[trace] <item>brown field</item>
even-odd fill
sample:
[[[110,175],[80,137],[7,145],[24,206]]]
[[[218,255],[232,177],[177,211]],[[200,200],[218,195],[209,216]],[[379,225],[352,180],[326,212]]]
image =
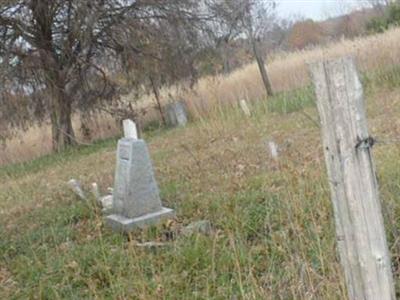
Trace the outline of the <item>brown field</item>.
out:
[[[393,29],[383,34],[359,38],[352,40],[344,40],[324,46],[297,52],[275,54],[269,58],[268,70],[275,90],[280,91],[290,90],[304,86],[310,83],[306,62],[323,58],[350,55],[356,57],[359,69],[363,71],[374,71],[392,67],[400,64],[400,29]],[[235,105],[239,99],[244,98],[250,101],[256,101],[264,98],[264,92],[258,72],[256,64],[252,63],[241,68],[228,75],[224,75],[202,78],[192,91],[166,90],[161,91],[165,102],[169,100],[168,93],[185,100],[194,119],[202,118],[211,111],[226,105]],[[48,125],[40,127],[33,127],[27,131],[20,134],[0,149],[0,165],[28,160],[49,153],[51,149],[51,139]],[[93,140],[117,135],[119,130],[114,121],[108,117],[99,117],[91,124]],[[146,97],[141,101],[141,105],[152,106],[152,97]],[[80,123],[77,117],[75,123],[78,140],[83,139],[79,132]],[[147,121],[158,115],[153,112],[146,116]],[[130,102],[131,98],[129,95],[124,98]]]

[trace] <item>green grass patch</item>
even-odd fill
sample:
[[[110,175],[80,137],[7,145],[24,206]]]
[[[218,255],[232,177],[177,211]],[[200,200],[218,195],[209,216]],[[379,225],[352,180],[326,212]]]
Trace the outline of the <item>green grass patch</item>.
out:
[[[268,110],[274,113],[285,114],[295,112],[303,109],[307,107],[311,107],[315,105],[315,99],[314,90],[313,86],[309,85],[309,86],[291,91],[286,91],[280,92],[275,95],[271,98],[267,100]]]
[[[10,270],[19,287],[13,297],[21,299],[38,297],[43,299],[126,298],[137,295],[144,299],[186,299],[190,297],[197,299],[224,299],[228,296],[244,300],[253,294],[257,300],[266,295],[259,285],[268,284],[269,294],[287,299],[300,296],[301,292],[285,289],[286,285],[297,285],[298,278],[295,272],[303,267],[321,277],[325,271],[321,260],[334,253],[334,249],[329,248],[333,242],[332,227],[327,226],[325,232],[318,232],[313,221],[327,225],[326,221],[318,211],[319,199],[307,198],[300,192],[296,199],[286,200],[289,196],[285,191],[269,192],[264,188],[269,185],[286,186],[292,179],[282,174],[271,177],[267,173],[246,179],[246,188],[235,193],[228,191],[220,193],[205,193],[201,201],[188,195],[179,202],[184,215],[179,217],[185,223],[192,221],[199,212],[205,211],[214,228],[214,233],[210,235],[195,235],[186,237],[176,233],[173,239],[166,241],[166,246],[155,249],[143,249],[136,247],[129,236],[113,233],[102,225],[100,212],[89,204],[76,201],[72,195],[44,208],[31,211],[16,218],[12,223],[21,225],[3,231],[0,246],[0,262]],[[162,225],[132,233],[134,241],[143,241],[165,240],[167,229]],[[195,187],[169,182],[162,189],[163,196],[176,198],[178,194]],[[328,242],[322,259],[319,250],[319,243],[323,233]],[[307,188],[321,194],[327,193],[311,183]],[[296,207],[301,200],[308,204],[301,208]],[[297,254],[302,252],[303,258],[295,259]],[[303,187],[293,186],[300,191]]]

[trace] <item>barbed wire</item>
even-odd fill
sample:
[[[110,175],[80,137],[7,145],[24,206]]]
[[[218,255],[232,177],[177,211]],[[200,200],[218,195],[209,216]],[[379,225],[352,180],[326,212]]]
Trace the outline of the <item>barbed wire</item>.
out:
[[[359,140],[356,145],[355,148],[372,148],[375,144],[382,145],[389,145],[400,144],[400,138],[378,138],[370,136],[369,137],[362,140]],[[321,124],[311,116],[304,111],[299,111],[299,113],[312,123],[315,127],[320,128]]]
[[[356,149],[371,148],[375,145],[389,145],[400,144],[400,139],[385,139],[377,138],[369,136],[369,137],[366,138],[358,141],[355,147]]]

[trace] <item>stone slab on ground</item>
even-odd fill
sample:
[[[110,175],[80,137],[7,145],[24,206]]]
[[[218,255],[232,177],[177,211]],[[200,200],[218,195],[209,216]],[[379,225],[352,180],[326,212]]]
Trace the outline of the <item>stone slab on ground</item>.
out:
[[[211,222],[208,220],[201,220],[189,224],[189,225],[183,228],[182,233],[183,235],[188,236],[198,233],[205,234],[203,235],[207,235],[211,234],[212,230]]]
[[[161,221],[161,220],[175,217],[175,213],[173,209],[162,207],[160,211],[155,212],[146,214],[135,218],[129,218],[119,215],[114,214],[106,217],[106,222],[114,231],[127,232],[131,231],[138,228],[142,228],[149,225],[154,225]]]

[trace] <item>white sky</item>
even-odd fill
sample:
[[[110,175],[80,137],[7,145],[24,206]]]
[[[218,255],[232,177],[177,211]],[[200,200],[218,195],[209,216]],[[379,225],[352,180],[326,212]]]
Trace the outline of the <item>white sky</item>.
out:
[[[368,0],[277,0],[277,9],[278,15],[285,18],[290,17],[296,16],[300,16],[317,20],[325,19],[329,17],[343,14],[352,9],[368,5]]]

